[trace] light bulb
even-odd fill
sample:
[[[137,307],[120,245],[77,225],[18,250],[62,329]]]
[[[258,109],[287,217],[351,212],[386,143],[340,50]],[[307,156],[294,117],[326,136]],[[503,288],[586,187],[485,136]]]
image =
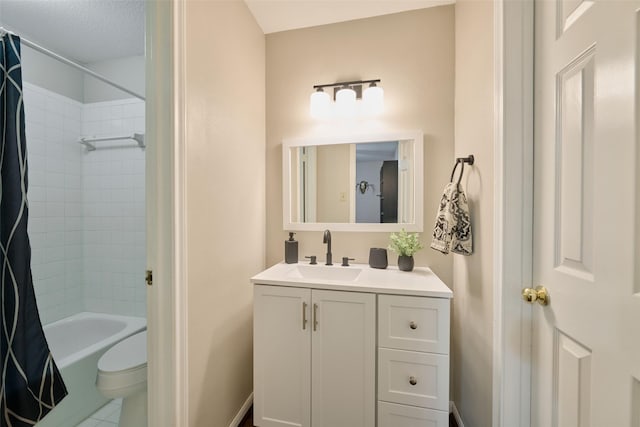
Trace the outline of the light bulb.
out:
[[[364,108],[366,113],[372,115],[376,115],[382,113],[384,109],[384,92],[382,88],[378,86],[373,82],[363,93],[363,100]]]
[[[343,117],[349,117],[355,115],[356,103],[356,91],[348,87],[342,87],[336,94],[336,109],[339,115]]]
[[[318,119],[326,118],[329,114],[330,110],[330,98],[329,94],[323,91],[321,87],[310,95],[310,113],[311,117]]]

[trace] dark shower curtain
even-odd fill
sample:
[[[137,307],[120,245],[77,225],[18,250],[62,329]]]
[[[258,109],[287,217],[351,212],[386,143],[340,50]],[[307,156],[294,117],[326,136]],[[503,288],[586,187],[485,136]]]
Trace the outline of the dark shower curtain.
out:
[[[14,427],[33,426],[67,395],[67,391],[49,350],[42,328],[36,304],[30,266],[31,250],[27,233],[28,208],[27,203],[27,167],[20,51],[20,38],[11,34],[0,34],[0,274],[1,289],[0,294],[0,358],[2,374],[0,378],[0,427]]]

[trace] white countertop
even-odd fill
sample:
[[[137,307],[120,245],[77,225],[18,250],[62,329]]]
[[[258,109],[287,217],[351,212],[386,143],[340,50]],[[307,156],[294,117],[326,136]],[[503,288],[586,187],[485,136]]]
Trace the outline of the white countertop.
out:
[[[372,293],[420,296],[442,298],[453,298],[453,293],[436,274],[426,267],[416,267],[410,272],[399,271],[396,266],[390,266],[386,269],[374,269],[365,264],[353,264],[348,267],[343,267],[338,264],[331,266],[319,265],[311,265],[302,262],[297,264],[279,263],[254,276],[250,279],[253,284],[261,284],[282,286]],[[340,280],[329,279],[325,277],[339,276],[344,273],[346,279]],[[357,270],[350,273],[333,270],[346,269]],[[304,277],[306,272],[310,276],[314,276],[313,272],[318,272],[318,277]],[[303,274],[300,273],[300,266],[303,270]],[[355,279],[346,276],[357,276]],[[360,273],[356,274],[359,268]]]

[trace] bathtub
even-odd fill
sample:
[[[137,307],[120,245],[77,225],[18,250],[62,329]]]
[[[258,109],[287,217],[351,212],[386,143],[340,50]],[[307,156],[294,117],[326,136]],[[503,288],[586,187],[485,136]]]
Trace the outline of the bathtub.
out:
[[[51,352],[64,380],[69,393],[58,406],[51,411],[36,427],[70,427],[75,426],[108,402],[95,387],[98,359],[114,344],[131,335],[146,329],[146,320],[142,318],[105,314],[83,312],[44,326],[44,330]]]

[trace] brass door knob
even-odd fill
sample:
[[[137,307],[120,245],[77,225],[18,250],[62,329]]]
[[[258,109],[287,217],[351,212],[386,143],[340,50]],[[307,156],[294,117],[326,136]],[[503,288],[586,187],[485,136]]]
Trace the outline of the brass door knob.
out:
[[[538,286],[534,289],[530,288],[524,288],[522,292],[523,299],[527,302],[532,303],[537,301],[542,306],[548,305],[549,301],[549,296],[548,292],[544,286]]]

